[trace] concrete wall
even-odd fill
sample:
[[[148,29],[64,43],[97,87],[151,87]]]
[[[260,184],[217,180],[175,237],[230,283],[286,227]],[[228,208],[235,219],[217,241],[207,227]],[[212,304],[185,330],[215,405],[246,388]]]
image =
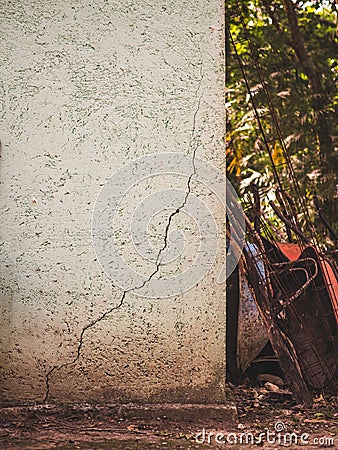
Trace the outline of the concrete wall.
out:
[[[162,176],[156,181],[140,183],[125,205],[134,205],[151,187],[157,191],[174,185],[186,193],[188,188],[205,201],[219,227],[216,261],[201,281],[185,292],[166,298],[155,298],[137,295],[137,286],[129,291],[118,285],[107,275],[93,246],[91,227],[95,203],[106,180],[125,164],[145,155],[175,152],[206,159],[222,170],[224,166],[224,135],[223,2],[216,0],[142,0],[138,1],[120,0],[12,0],[1,6],[2,33],[1,68],[3,110],[1,132],[1,287],[1,368],[2,404],[42,402],[106,401],[175,402],[222,402],[224,397],[225,361],[225,286],[216,282],[224,260],[224,211],[216,200],[182,176]],[[139,255],[131,257],[133,249],[122,243],[121,250],[145,277],[161,278],[162,269],[172,276],[188,265],[198,249],[198,230],[191,217],[183,211],[173,214],[176,208],[160,212],[149,225],[150,239],[157,255],[164,248],[167,229],[180,229],[185,235],[185,247],[181,256],[167,265],[156,267],[156,258],[146,260]],[[122,219],[122,224],[128,232],[127,219]]]

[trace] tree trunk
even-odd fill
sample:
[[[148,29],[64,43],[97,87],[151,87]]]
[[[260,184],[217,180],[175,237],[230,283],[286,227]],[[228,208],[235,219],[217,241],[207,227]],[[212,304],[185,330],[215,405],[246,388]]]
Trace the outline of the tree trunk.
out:
[[[334,218],[335,202],[334,198],[337,180],[337,159],[334,153],[334,149],[327,120],[325,114],[325,95],[320,74],[317,70],[309,54],[299,27],[295,6],[292,0],[283,0],[284,8],[287,16],[291,38],[291,44],[302,67],[308,78],[313,97],[313,105],[317,138],[321,157],[322,187],[322,192],[325,198],[324,200],[325,206],[330,210],[330,216]]]
[[[300,31],[297,14],[292,0],[283,0],[284,7],[288,20],[292,40],[291,43],[300,63],[309,79],[309,83],[313,93],[314,101],[314,109],[317,120],[317,130],[320,149],[323,156],[330,156],[333,152],[333,147],[332,140],[330,136],[327,122],[323,112],[324,103],[323,98],[324,93],[322,87],[321,76],[317,71],[309,55]]]

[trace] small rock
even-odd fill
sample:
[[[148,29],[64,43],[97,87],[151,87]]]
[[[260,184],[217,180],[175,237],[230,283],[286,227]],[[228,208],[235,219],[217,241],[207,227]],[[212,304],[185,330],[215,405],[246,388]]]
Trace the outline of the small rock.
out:
[[[257,376],[257,380],[263,383],[269,382],[279,387],[279,388],[283,388],[284,384],[283,380],[279,377],[275,375],[269,374],[260,374]]]
[[[272,392],[280,392],[280,388],[276,385],[272,383],[268,382],[267,381],[264,385],[266,389]]]

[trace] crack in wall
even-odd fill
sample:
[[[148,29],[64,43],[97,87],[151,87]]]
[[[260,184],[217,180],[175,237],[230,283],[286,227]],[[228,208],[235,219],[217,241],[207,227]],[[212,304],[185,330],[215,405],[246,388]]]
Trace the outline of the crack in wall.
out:
[[[91,328],[104,319],[114,311],[120,309],[123,305],[127,293],[141,289],[150,282],[153,277],[159,272],[161,265],[160,259],[162,254],[167,248],[169,231],[173,218],[185,207],[191,192],[191,180],[196,174],[196,168],[195,163],[196,153],[199,145],[196,145],[193,150],[192,155],[192,166],[193,170],[188,179],[187,184],[187,191],[182,203],[174,212],[169,215],[164,237],[164,243],[158,253],[156,260],[156,268],[142,284],[123,291],[123,293],[118,304],[105,312],[100,316],[86,325],[82,330],[79,338],[76,356],[72,361],[55,366],[45,374],[45,381],[46,391],[42,403],[46,403],[48,400],[50,392],[50,381],[51,377],[55,371],[74,365],[80,359],[84,335],[87,330]],[[193,121],[190,139],[189,142],[189,148],[191,148],[195,136],[196,128],[196,120],[204,93],[204,89],[199,96],[197,106],[193,116]],[[200,72],[200,78],[198,81],[198,86],[196,92],[196,96],[199,93],[203,79],[203,63],[201,59]]]

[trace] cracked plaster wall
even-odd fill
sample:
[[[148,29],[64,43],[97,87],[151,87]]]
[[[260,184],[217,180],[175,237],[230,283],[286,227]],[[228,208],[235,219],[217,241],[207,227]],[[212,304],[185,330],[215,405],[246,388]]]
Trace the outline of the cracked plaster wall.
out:
[[[91,221],[95,201],[105,180],[125,163],[143,155],[167,151],[184,153],[206,159],[219,168],[224,168],[224,131],[223,4],[218,0],[115,1],[95,0],[65,1],[20,0],[5,2],[1,12],[2,35],[1,70],[3,108],[1,134],[1,234],[2,240],[1,263],[1,404],[41,402],[124,402],[129,401],[152,402],[221,402],[224,398],[225,359],[225,287],[215,281],[224,261],[224,249],[221,244],[213,267],[198,285],[181,295],[167,299],[143,298],[115,287],[100,267],[91,240]],[[153,226],[154,245],[160,253],[166,247],[169,228],[177,226],[187,230],[190,219],[181,213],[164,213]],[[214,200],[194,186],[192,177],[190,184],[183,180],[180,187],[187,192],[191,189],[206,200],[214,216],[222,226],[224,211]],[[143,269],[150,276],[159,276],[162,268],[153,263]],[[188,260],[190,247],[198,244],[188,241],[185,261],[176,262],[175,271]],[[221,228],[220,241],[225,242]],[[189,236],[196,239],[196,230]]]

